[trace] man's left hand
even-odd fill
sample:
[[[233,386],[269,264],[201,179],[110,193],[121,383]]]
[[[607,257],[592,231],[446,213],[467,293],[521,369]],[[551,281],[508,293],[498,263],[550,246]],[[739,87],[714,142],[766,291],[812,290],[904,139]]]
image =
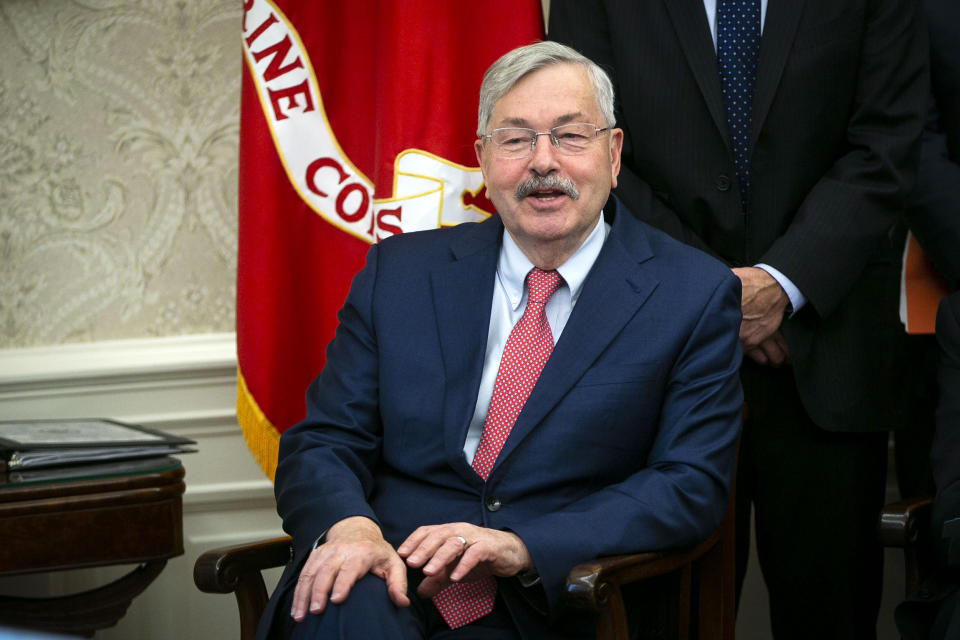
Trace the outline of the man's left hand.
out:
[[[488,575],[508,577],[533,568],[532,558],[522,540],[515,533],[479,527],[465,522],[418,527],[396,550],[410,567],[421,568],[425,576],[416,592],[422,597],[432,597],[453,582],[469,581]]]
[[[769,339],[777,333],[783,318],[789,299],[786,293],[777,281],[766,271],[758,267],[734,268],[732,272],[742,280],[742,312],[743,316],[739,336],[745,353],[750,354],[756,352]],[[782,364],[782,361],[771,360],[769,364]]]
[[[787,345],[785,340],[780,332],[777,331],[755,348],[744,353],[758,364],[778,367],[790,362],[790,357]]]

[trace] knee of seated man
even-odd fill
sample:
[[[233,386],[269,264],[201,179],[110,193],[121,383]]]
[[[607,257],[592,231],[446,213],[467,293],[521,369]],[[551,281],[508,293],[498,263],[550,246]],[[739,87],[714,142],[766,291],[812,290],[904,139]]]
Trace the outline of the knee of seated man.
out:
[[[397,607],[390,599],[385,582],[377,576],[367,574],[355,583],[345,601],[340,604],[329,602],[321,614],[309,614],[299,623],[289,618],[286,632],[278,635],[292,639],[305,638],[422,638],[419,626],[409,609]]]

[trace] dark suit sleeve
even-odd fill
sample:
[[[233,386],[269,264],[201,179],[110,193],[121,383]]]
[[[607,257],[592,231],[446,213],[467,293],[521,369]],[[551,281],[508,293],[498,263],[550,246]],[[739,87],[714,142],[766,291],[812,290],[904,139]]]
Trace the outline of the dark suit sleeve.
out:
[[[821,316],[829,315],[841,303],[889,231],[913,187],[928,88],[926,30],[919,3],[908,0],[884,0],[867,4],[863,35],[860,42],[857,84],[846,128],[846,150],[810,190],[787,228],[760,259],[784,272],[807,297]],[[824,91],[812,77],[810,91]]]
[[[951,290],[960,290],[960,165],[951,159],[946,137],[940,127],[940,117],[932,97],[927,126],[923,135],[921,158],[918,170],[916,187],[907,210],[907,220],[910,228]]]
[[[687,546],[705,538],[722,520],[728,500],[727,479],[733,476],[743,397],[738,374],[741,358],[737,327],[740,322],[740,282],[729,273],[705,304],[673,367],[661,408],[656,437],[646,461],[637,461],[642,468],[623,480],[573,502],[562,508],[510,526],[526,544],[540,575],[550,606],[556,606],[563,591],[567,574],[574,565],[596,556]]]
[[[319,536],[333,524],[346,517],[359,515],[378,520],[367,500],[374,487],[372,470],[380,456],[382,427],[379,415],[378,363],[375,335],[370,319],[374,285],[377,269],[378,248],[375,244],[369,252],[366,265],[355,277],[344,305],[338,314],[339,326],[326,354],[327,365],[306,391],[306,420],[285,431],[280,440],[275,486],[278,513],[282,516],[284,529],[293,537],[296,558],[308,551]]]
[[[677,239],[717,257],[717,253],[669,207],[661,200],[649,185],[632,168],[635,162],[632,150],[635,143],[621,113],[620,94],[617,72],[611,47],[611,37],[607,24],[608,17],[604,3],[598,0],[552,0],[550,7],[548,38],[574,48],[601,66],[611,76],[617,98],[616,107],[617,126],[624,130],[624,140],[621,169],[615,191],[632,212],[644,212],[642,219],[649,224],[666,232]]]
[[[960,290],[960,5],[954,0],[925,0],[930,37],[931,93],[927,121],[924,133],[916,187],[907,212],[910,227],[951,290]]]

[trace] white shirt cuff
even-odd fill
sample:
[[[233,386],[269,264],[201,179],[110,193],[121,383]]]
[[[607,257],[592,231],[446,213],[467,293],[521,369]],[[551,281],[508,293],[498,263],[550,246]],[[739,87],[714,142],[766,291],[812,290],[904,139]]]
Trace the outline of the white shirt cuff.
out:
[[[806,302],[806,298],[793,283],[793,282],[777,269],[767,264],[760,263],[754,266],[762,269],[772,276],[780,285],[786,293],[790,302],[790,308],[787,313],[791,316],[801,309]]]

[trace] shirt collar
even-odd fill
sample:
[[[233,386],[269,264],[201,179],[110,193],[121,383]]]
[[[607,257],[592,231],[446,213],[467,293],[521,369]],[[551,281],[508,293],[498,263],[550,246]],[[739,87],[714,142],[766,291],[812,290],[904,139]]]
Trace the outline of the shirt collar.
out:
[[[597,224],[575,253],[557,269],[570,291],[572,304],[576,303],[586,277],[600,253],[610,228],[601,211]],[[508,231],[504,230],[502,245],[498,265],[498,274],[505,291],[508,295],[512,307],[515,311],[522,302],[526,275],[534,266],[518,246]]]

